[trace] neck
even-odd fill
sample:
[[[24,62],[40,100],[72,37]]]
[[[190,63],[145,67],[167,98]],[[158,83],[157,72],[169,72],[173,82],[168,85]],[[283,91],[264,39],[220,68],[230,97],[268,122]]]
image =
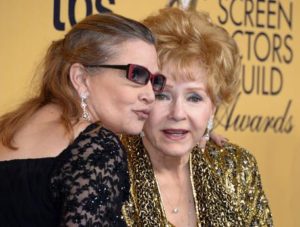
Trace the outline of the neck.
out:
[[[193,190],[191,182],[190,174],[189,161],[188,163],[176,168],[154,169],[154,173],[160,196],[162,207],[165,216],[167,220],[176,226],[195,226],[197,218],[196,214],[195,199],[193,196]]]
[[[190,184],[190,176],[189,165],[188,161],[185,165],[181,165],[177,167],[167,168],[162,168],[160,164],[160,166],[153,166],[154,175],[155,175],[157,182],[161,187],[170,189],[171,190],[175,187],[181,191],[181,189],[185,186]]]

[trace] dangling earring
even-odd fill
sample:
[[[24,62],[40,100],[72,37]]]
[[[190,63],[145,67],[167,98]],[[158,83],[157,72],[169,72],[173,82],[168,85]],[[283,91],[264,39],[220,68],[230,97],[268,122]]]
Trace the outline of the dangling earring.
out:
[[[91,119],[90,120],[90,115],[88,111],[87,110],[87,103],[86,101],[88,97],[88,93],[84,92],[86,93],[82,93],[80,94],[81,102],[81,107],[83,112],[82,115],[82,119],[87,120],[85,121],[90,121]]]
[[[204,140],[208,141],[210,138],[210,132],[213,128],[213,117],[212,115],[208,121],[207,126],[205,133],[203,137]]]

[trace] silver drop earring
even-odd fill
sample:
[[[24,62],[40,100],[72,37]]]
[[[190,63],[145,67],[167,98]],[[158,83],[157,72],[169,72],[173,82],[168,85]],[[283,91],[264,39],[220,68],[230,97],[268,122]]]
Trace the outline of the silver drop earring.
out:
[[[82,113],[82,119],[87,120],[85,121],[90,121],[91,119],[90,120],[90,115],[87,109],[87,102],[86,102],[88,95],[88,93],[81,93],[80,95],[81,101],[81,105],[80,103],[83,112]]]
[[[210,138],[210,133],[213,128],[213,118],[212,115],[208,121],[207,126],[205,133],[203,137],[204,140],[208,141]]]

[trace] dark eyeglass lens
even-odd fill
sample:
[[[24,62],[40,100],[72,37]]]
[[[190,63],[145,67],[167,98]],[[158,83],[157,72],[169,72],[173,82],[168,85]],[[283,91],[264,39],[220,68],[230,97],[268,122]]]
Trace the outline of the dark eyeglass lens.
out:
[[[154,90],[157,91],[161,91],[163,89],[165,82],[165,77],[162,75],[155,75],[152,80],[152,85]]]
[[[149,73],[146,69],[141,67],[136,66],[132,69],[131,73],[132,75],[130,76],[132,80],[140,84],[145,84],[143,85],[147,84],[148,81],[150,77]]]

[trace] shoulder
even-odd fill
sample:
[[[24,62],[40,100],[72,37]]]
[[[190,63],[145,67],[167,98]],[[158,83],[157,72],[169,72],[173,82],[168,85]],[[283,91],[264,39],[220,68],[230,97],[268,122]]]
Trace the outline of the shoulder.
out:
[[[126,161],[126,152],[117,135],[109,130],[102,127],[95,123],[93,123],[84,129],[75,139],[57,158],[57,169],[76,169],[89,167],[90,169],[93,165],[96,169],[97,167],[107,165],[107,163],[118,163]]]
[[[206,160],[210,165],[214,166],[218,166],[228,170],[228,169],[235,170],[247,169],[252,168],[256,168],[257,164],[255,157],[246,149],[236,144],[232,143],[229,142],[225,143],[223,147],[218,146],[218,145],[211,141],[209,141],[206,146],[204,153],[204,156]]]
[[[62,185],[67,180],[71,182],[79,181],[77,179],[84,179],[88,180],[100,177],[102,174],[113,175],[111,174],[123,175],[127,168],[126,157],[126,153],[117,136],[113,132],[94,123],[85,128],[65,150],[57,157],[52,177],[53,185],[58,182],[63,182]]]
[[[218,146],[213,142],[209,140],[204,151],[202,160],[209,168],[212,176],[216,179],[223,185],[227,192],[235,194],[238,193],[238,194],[260,187],[260,177],[255,157],[246,149],[238,145],[228,142],[222,147]]]
[[[123,149],[121,142],[116,134],[115,134],[111,131],[95,123],[93,123],[86,127],[78,136],[73,142],[70,146],[71,149],[96,150],[103,150],[112,151],[110,152],[121,150]]]
[[[209,170],[207,174],[216,181],[213,182],[219,185],[217,187],[221,187],[227,195],[230,195],[231,201],[235,201],[231,204],[236,204],[240,213],[244,216],[245,223],[249,223],[249,226],[267,226],[267,223],[272,223],[272,217],[267,198],[264,193],[258,168],[256,159],[248,150],[238,145],[228,142],[222,147],[220,147],[211,141],[209,141],[206,146],[205,150],[201,152],[201,159],[205,166],[208,166]],[[272,224],[268,224],[268,226],[272,226]],[[260,223],[258,224],[252,224],[254,223]]]

